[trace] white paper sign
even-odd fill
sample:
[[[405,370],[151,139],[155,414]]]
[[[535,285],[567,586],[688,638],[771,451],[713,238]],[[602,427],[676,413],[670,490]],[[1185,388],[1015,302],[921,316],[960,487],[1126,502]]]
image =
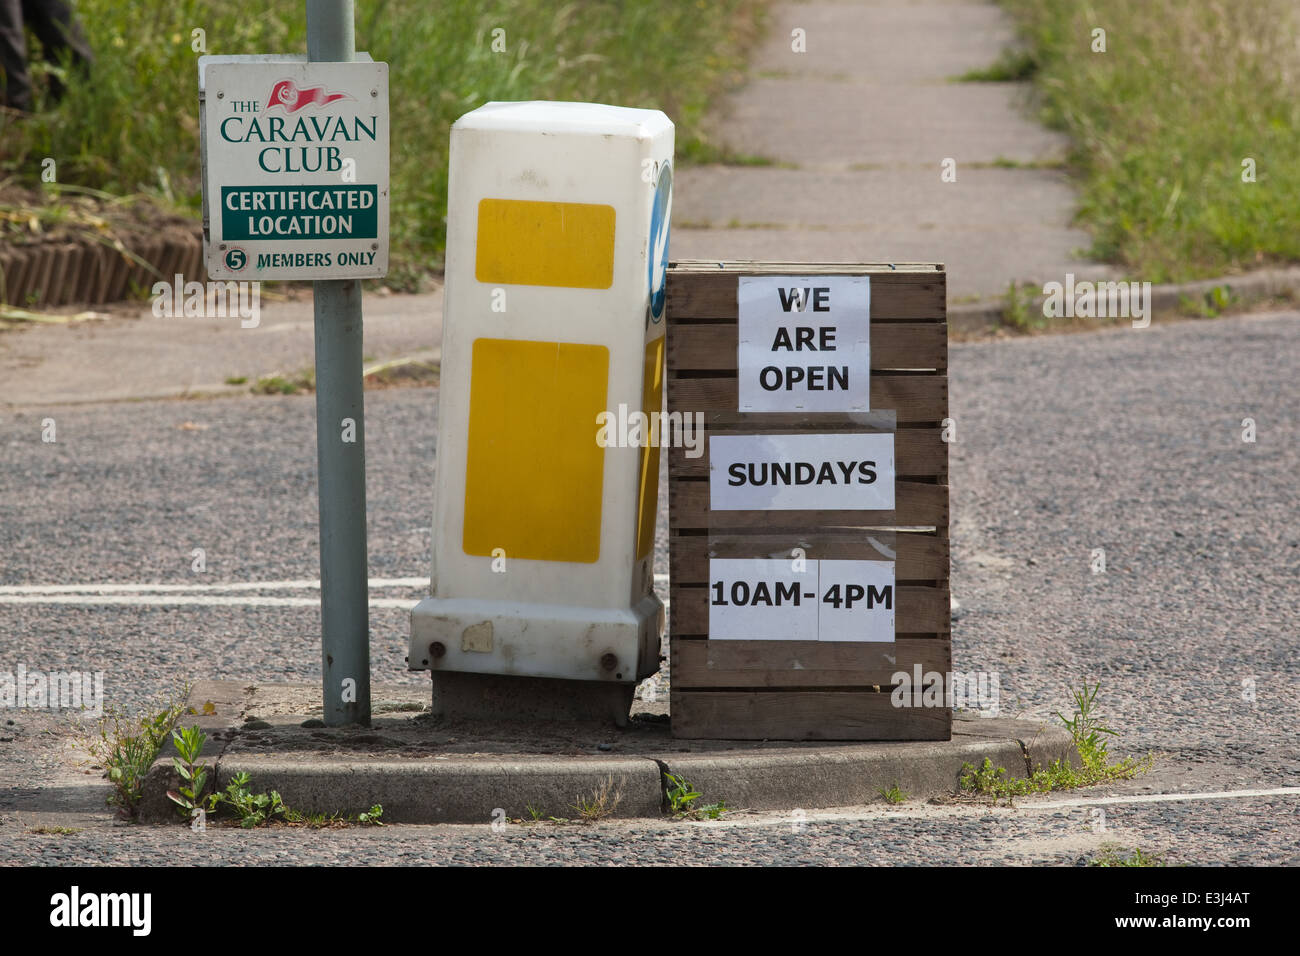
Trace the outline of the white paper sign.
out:
[[[718,435],[709,437],[710,510],[894,510],[895,498],[894,437],[892,433],[786,434],[782,435]]]
[[[256,57],[200,57],[206,266],[212,279],[334,279],[380,277],[387,272],[389,241],[389,145],[388,64],[368,61],[338,63]]]
[[[782,559],[715,559],[710,559],[709,616],[710,640],[801,640],[835,642],[893,642],[895,638],[895,566],[893,562],[849,560],[810,560],[801,562],[797,572],[793,561]]]
[[[741,276],[738,285],[739,340],[738,348],[739,410],[743,412],[783,412],[796,411],[845,412],[869,410],[870,331],[870,281],[868,276]]]

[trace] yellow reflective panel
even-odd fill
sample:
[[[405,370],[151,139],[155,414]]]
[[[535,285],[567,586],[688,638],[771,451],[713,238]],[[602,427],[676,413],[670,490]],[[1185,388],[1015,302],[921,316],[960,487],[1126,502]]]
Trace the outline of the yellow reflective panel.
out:
[[[467,554],[489,556],[500,547],[508,558],[592,563],[599,559],[604,451],[596,442],[597,415],[606,408],[609,350],[605,346],[480,338],[473,342],[463,547]]]
[[[613,281],[615,210],[611,205],[493,199],[483,199],[479,202],[475,275],[479,282],[595,289],[608,289]]]

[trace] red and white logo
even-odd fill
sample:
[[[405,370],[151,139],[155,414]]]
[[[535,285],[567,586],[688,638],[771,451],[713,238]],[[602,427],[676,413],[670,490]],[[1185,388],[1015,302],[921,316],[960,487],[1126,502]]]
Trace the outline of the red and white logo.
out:
[[[298,89],[291,80],[282,80],[275,85],[267,105],[268,110],[275,106],[282,106],[289,114],[310,105],[326,105],[340,99],[352,99],[347,93],[326,93],[324,87],[316,87],[309,89]]]

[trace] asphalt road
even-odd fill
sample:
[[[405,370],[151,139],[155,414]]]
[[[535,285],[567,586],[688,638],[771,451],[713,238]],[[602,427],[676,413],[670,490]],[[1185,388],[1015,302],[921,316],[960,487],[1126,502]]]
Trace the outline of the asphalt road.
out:
[[[956,669],[998,672],[1005,715],[1047,719],[1068,704],[1067,687],[1097,679],[1120,753],[1162,752],[1155,773],[1141,781],[1084,796],[1300,786],[1300,533],[1294,520],[1300,457],[1300,314],[1290,313],[953,346],[951,408],[958,432],[952,452],[954,651]],[[1106,841],[1163,853],[1170,862],[1300,863],[1300,797],[1293,794],[1108,805],[1105,831],[1096,830],[1095,807],[993,809],[904,805],[901,814],[868,807],[796,830],[789,815],[744,818],[735,826],[659,823],[530,827],[388,827],[381,830],[233,832],[123,826],[101,809],[105,788],[75,748],[64,717],[18,710],[0,717],[0,862],[636,862],[875,863],[1076,862]],[[0,412],[0,585],[263,582],[317,577],[313,398],[297,396],[28,407]],[[312,608],[22,604],[0,593],[0,668],[103,670],[108,702],[137,708],[188,678],[318,681],[318,612]],[[422,388],[366,394],[371,574],[393,578],[428,575],[436,391]],[[374,679],[405,681],[406,613],[384,609],[372,611]],[[28,833],[32,824],[53,821],[84,828],[70,836]],[[191,571],[194,548],[206,550],[207,572]],[[55,419],[57,442],[40,440],[46,418]],[[1256,442],[1241,441],[1245,417],[1256,422]],[[385,596],[416,598],[418,588],[392,588]],[[666,571],[662,514],[658,571]],[[1105,552],[1105,573],[1094,573],[1097,548]]]

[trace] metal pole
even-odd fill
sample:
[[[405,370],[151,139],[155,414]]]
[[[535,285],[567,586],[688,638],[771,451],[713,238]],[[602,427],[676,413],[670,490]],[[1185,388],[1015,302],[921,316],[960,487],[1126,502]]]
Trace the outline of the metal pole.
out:
[[[314,281],[314,305],[321,587],[322,649],[324,721],[329,726],[371,723],[364,427],[362,294],[360,279]],[[313,61],[353,61],[355,48],[353,0],[306,0],[308,60]]]

